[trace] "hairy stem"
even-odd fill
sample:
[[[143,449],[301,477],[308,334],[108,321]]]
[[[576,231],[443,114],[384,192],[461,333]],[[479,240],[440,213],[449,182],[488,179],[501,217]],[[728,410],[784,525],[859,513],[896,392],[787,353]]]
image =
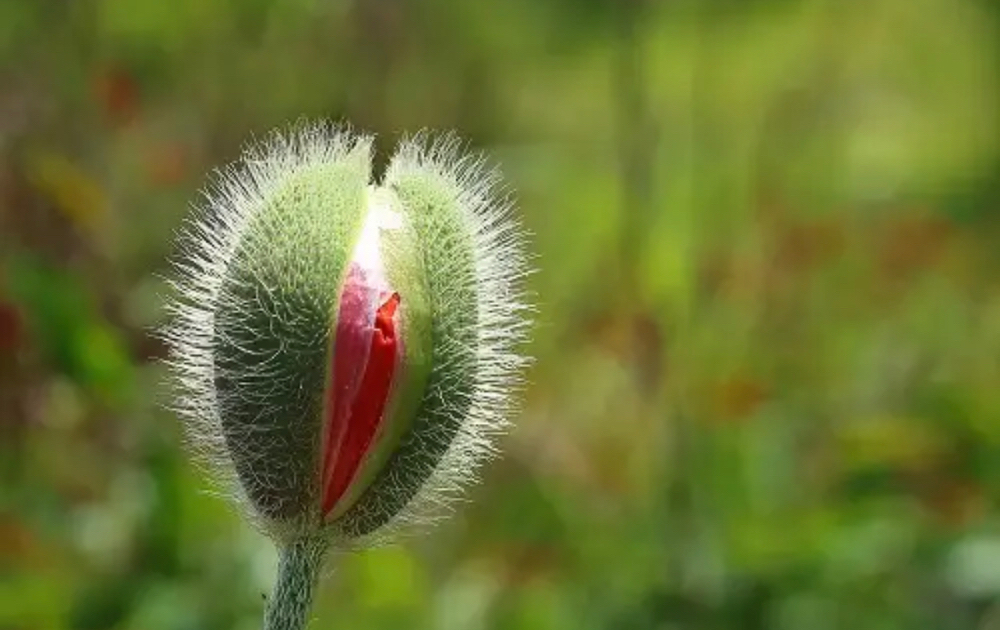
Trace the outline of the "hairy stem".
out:
[[[263,630],[303,630],[307,626],[314,593],[326,548],[322,541],[314,540],[302,540],[292,542],[279,548],[279,561],[275,588],[265,608]]]

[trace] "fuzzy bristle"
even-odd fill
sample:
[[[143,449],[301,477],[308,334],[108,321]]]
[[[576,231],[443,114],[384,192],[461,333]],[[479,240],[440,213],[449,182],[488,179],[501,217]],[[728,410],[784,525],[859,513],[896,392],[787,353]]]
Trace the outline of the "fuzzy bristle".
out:
[[[172,322],[164,331],[174,388],[173,407],[184,422],[189,443],[216,483],[217,490],[240,503],[250,520],[280,543],[318,535],[340,550],[367,546],[436,519],[474,477],[480,464],[495,453],[495,441],[512,416],[528,358],[522,353],[532,310],[523,285],[530,268],[524,235],[497,175],[479,156],[462,154],[457,138],[448,135],[433,141],[422,135],[404,140],[390,162],[382,185],[371,186],[369,137],[328,125],[303,125],[254,145],[233,165],[217,173],[203,201],[181,231],[173,281]],[[385,242],[387,261],[409,260],[399,276],[402,312],[426,309],[427,371],[405,427],[385,464],[344,513],[328,524],[320,515],[321,415],[337,301],[353,249],[372,204],[389,204],[399,213],[407,239]],[[414,315],[409,330],[415,335],[422,330]],[[421,343],[410,340],[416,358]]]
[[[179,236],[179,252],[175,262],[173,321],[165,331],[174,386],[173,406],[184,422],[188,440],[200,463],[209,469],[219,492],[235,500],[253,523],[274,537],[292,536],[310,520],[303,503],[315,492],[311,461],[300,461],[315,448],[307,426],[292,426],[292,433],[281,433],[282,424],[301,423],[303,418],[287,415],[307,413],[316,403],[311,392],[303,391],[303,378],[322,385],[329,321],[347,254],[335,248],[323,247],[323,240],[350,242],[359,227],[369,172],[370,139],[330,125],[303,125],[286,134],[277,132],[246,149],[239,161],[216,173],[205,195]],[[296,365],[319,361],[319,367]],[[332,174],[345,181],[329,181]],[[350,196],[358,196],[353,209]]]
[[[431,523],[442,517],[467,484],[474,482],[480,463],[496,454],[495,440],[507,427],[523,383],[523,372],[529,361],[522,348],[529,332],[531,307],[523,284],[530,270],[524,231],[515,219],[510,199],[500,188],[500,176],[480,155],[462,153],[459,139],[449,134],[432,141],[425,134],[404,140],[390,162],[382,186],[393,191],[418,243],[417,266],[423,273],[432,319],[432,345],[431,372],[413,429],[380,478],[342,526],[352,546],[371,546]]]

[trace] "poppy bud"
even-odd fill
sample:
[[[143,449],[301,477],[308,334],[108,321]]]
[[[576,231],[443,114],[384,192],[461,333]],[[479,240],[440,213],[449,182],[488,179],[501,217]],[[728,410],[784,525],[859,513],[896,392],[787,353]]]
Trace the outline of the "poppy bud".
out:
[[[476,464],[492,452],[492,438],[505,426],[525,359],[517,350],[527,331],[526,304],[520,284],[527,270],[522,232],[495,191],[496,178],[478,159],[460,156],[453,138],[430,142],[421,137],[402,141],[380,185],[371,183],[371,138],[324,126],[306,126],[249,149],[239,162],[220,174],[199,211],[180,236],[181,253],[176,264],[174,320],[165,333],[176,390],[175,407],[186,424],[190,441],[227,493],[239,501],[249,518],[280,547],[279,580],[264,620],[267,628],[303,627],[316,574],[326,548],[352,549],[382,540],[405,524],[425,521],[473,475]]]

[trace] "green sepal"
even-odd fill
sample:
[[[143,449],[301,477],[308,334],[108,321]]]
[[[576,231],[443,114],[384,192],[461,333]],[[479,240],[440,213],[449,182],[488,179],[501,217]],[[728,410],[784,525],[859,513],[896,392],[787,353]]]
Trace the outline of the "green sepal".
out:
[[[358,501],[337,522],[342,535],[353,538],[369,535],[393,520],[413,499],[426,481],[430,478],[456,436],[472,404],[476,386],[478,335],[478,303],[473,236],[461,206],[462,192],[458,180],[424,164],[404,161],[391,165],[384,187],[394,195],[394,208],[401,213],[403,226],[401,233],[407,244],[389,265],[391,274],[422,303],[420,316],[407,321],[421,341],[417,344],[406,342],[420,349],[421,367],[400,403],[400,412],[408,412],[413,419],[373,481]]]
[[[217,408],[223,434],[243,491],[256,512],[265,520],[291,528],[308,527],[318,518],[318,438],[322,429],[322,396],[325,386],[331,329],[348,263],[363,222],[370,171],[370,143],[361,140],[345,155],[303,160],[261,192],[259,211],[253,212],[222,279],[213,340]]]

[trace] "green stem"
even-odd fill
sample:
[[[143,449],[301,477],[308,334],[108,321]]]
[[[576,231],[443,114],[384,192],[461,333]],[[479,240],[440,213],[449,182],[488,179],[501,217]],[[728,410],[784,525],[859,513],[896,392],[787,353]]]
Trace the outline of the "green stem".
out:
[[[301,540],[279,547],[279,561],[276,582],[272,596],[268,600],[264,615],[263,630],[303,630],[307,626],[314,593],[326,548],[324,542],[313,540]]]

